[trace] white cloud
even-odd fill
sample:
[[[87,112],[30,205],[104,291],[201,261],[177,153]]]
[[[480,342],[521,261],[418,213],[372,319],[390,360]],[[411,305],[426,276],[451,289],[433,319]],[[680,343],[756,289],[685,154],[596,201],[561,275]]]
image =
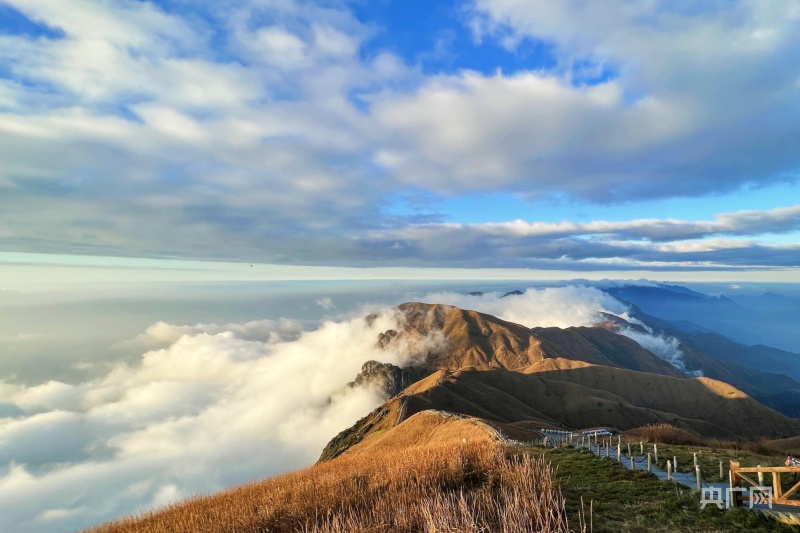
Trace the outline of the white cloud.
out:
[[[267,27],[259,29],[256,33],[256,39],[257,45],[266,55],[270,62],[279,64],[285,67],[302,66],[306,58],[305,53],[306,45],[302,40],[293,34],[279,27]]]
[[[140,47],[153,45],[153,36],[166,40],[191,44],[195,38],[195,34],[181,18],[168,15],[149,3],[114,0],[109,2],[99,3],[88,0],[76,0],[67,4],[54,0],[4,0],[5,4],[10,4],[34,20],[62,30],[68,35],[78,35],[82,38],[104,40],[127,46]]]
[[[128,93],[153,94],[163,76],[163,60],[183,49],[201,46],[203,38],[181,17],[167,15],[148,2],[132,2],[117,0],[102,3],[80,0],[66,4],[49,0],[13,1],[8,2],[34,20],[50,27],[64,30],[64,39],[40,39],[33,41],[16,37],[5,37],[0,44],[7,57],[12,59],[15,76],[53,83],[81,99],[107,101]]]
[[[603,159],[626,159],[634,152],[651,145],[667,142],[686,131],[692,120],[691,115],[681,109],[667,110],[658,101],[648,100],[628,107],[621,88],[614,82],[588,87],[574,87],[568,81],[546,73],[527,72],[508,76],[500,74],[488,77],[471,71],[458,76],[432,80],[413,95],[381,99],[376,108],[376,116],[386,128],[405,142],[380,154],[377,159],[411,184],[458,194],[467,190],[484,190],[490,182],[493,189],[508,187],[536,194],[566,189],[580,196],[594,194],[595,181],[602,177],[604,184],[614,187],[629,176],[615,178],[603,170]],[[596,162],[596,171],[590,172],[587,166]]]
[[[314,325],[312,322],[286,319],[274,320],[265,319],[243,323],[213,324],[175,325],[162,322],[158,322],[150,326],[134,340],[126,344],[139,344],[147,348],[174,344],[185,336],[195,336],[203,334],[217,335],[223,333],[229,333],[234,335],[239,339],[250,341],[259,341],[266,342],[271,344],[296,340],[305,331],[309,329]]]
[[[557,327],[561,328],[591,326],[606,320],[603,314],[615,315],[647,331],[643,331],[629,327],[620,328],[619,333],[633,340],[682,371],[686,371],[679,341],[672,337],[654,334],[652,330],[630,315],[628,306],[606,293],[596,288],[577,285],[569,285],[564,287],[537,289],[529,288],[523,294],[505,296],[501,293],[487,293],[480,295],[466,295],[455,293],[435,293],[426,295],[422,301],[430,303],[444,303],[493,315],[508,321],[531,327]]]
[[[655,335],[650,328],[646,328],[647,333],[630,328],[621,328],[620,333],[632,339],[645,348],[649,350],[662,359],[667,361],[677,368],[695,377],[702,376],[702,371],[688,371],[683,360],[683,351],[681,350],[679,341],[674,337],[659,335]]]
[[[314,24],[312,30],[315,44],[322,54],[329,56],[340,57],[351,57],[356,54],[359,47],[359,40],[351,37],[344,33],[328,25]]]
[[[330,311],[336,308],[335,304],[330,297],[324,297],[316,300],[316,304],[322,308],[326,311]]]
[[[117,363],[102,377],[72,386],[54,381],[38,386],[1,384],[0,399],[11,417],[0,418],[0,528],[4,531],[62,531],[78,528],[202,492],[207,492],[313,463],[327,441],[383,401],[379,392],[370,388],[343,389],[369,358],[403,365],[431,346],[399,346],[384,350],[377,347],[378,333],[398,326],[394,312],[384,312],[370,325],[362,318],[341,322],[326,322],[304,333],[291,321],[260,321],[243,324],[180,326],[159,323],[152,326],[136,341],[166,346],[146,353],[134,364]]]
[[[742,184],[776,183],[796,174],[798,162],[790,153],[796,151],[796,68],[789,59],[800,51],[797,13],[791,2],[768,8],[762,1],[744,1],[690,8],[655,2],[614,2],[592,5],[581,2],[478,0],[472,3],[473,25],[479,40],[495,39],[524,58],[524,44],[531,41],[553,52],[555,67],[529,72],[487,75],[469,71],[430,78],[413,94],[387,96],[376,109],[377,117],[401,142],[379,153],[378,160],[408,183],[457,195],[466,190],[496,190],[499,186],[538,196],[564,193],[593,201],[614,201],[677,195],[692,196],[739,188]],[[794,125],[784,120],[786,112],[795,116]]]
[[[149,105],[140,105],[133,108],[134,112],[150,127],[156,132],[171,137],[181,140],[200,142],[207,141],[206,130],[196,121],[189,116],[169,108],[162,108]]]
[[[15,79],[27,84],[21,100],[18,85],[2,84],[0,104],[19,104],[0,113],[1,188],[18,211],[4,215],[5,240],[36,250],[78,246],[82,251],[125,248],[127,254],[162,248],[197,257],[264,256],[263,242],[294,237],[285,230],[292,226],[317,231],[349,226],[355,219],[377,213],[376,201],[385,187],[370,181],[365,164],[342,164],[346,160],[358,161],[371,142],[369,121],[350,99],[352,91],[371,91],[405,71],[404,63],[386,52],[364,64],[356,54],[368,31],[344,8],[282,3],[238,2],[220,7],[196,6],[204,16],[181,9],[168,15],[153,3],[116,0],[100,4],[81,0],[69,5],[43,1],[11,3],[34,20],[65,33],[56,39],[10,35],[0,36],[0,55]],[[70,193],[51,195],[53,189],[71,189]],[[25,212],[45,213],[32,219]]]
[[[595,288],[580,286],[557,287],[559,288],[527,289],[524,294],[504,297],[502,293],[488,293],[478,296],[473,296],[454,293],[435,293],[426,295],[423,301],[430,303],[443,303],[466,309],[470,309],[496,316],[505,320],[529,327],[554,327],[589,326],[604,320],[600,313],[607,312],[621,316],[626,315],[628,309],[613,297]]]

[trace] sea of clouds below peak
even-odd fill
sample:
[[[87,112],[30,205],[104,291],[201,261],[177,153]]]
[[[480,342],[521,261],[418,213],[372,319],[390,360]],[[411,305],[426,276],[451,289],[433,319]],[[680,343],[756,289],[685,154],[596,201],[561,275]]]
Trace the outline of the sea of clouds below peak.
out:
[[[161,505],[201,492],[209,492],[312,463],[327,440],[384,400],[378,391],[367,388],[341,390],[368,358],[407,364],[415,355],[402,347],[390,352],[377,350],[375,340],[379,332],[397,325],[397,317],[388,311],[369,326],[361,316],[411,299],[468,307],[530,326],[591,325],[601,311],[625,316],[626,307],[598,289],[574,286],[533,289],[516,298],[501,298],[503,291],[525,287],[513,282],[429,282],[293,282],[140,288],[82,295],[1,295],[3,362],[0,371],[0,530],[10,533],[35,529],[44,533],[73,529]],[[665,348],[659,355],[681,365],[668,339],[650,336],[651,349]],[[464,294],[473,291],[493,291],[478,297]]]

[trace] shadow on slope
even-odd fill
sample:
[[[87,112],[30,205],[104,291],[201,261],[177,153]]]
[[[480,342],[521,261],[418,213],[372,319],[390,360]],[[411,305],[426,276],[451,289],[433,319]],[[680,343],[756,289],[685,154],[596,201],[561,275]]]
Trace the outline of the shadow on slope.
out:
[[[595,365],[562,359],[547,359],[518,373],[495,369],[468,368],[452,371],[441,370],[414,384],[332,440],[323,452],[322,459],[334,457],[360,442],[371,439],[416,413],[431,409],[451,412],[480,418],[498,427],[579,429],[600,426],[609,426],[627,430],[652,424],[670,424],[704,437],[780,438],[800,434],[800,423],[766,407],[730,385],[708,378],[679,378]]]
[[[455,372],[426,390],[410,394],[407,400],[406,414],[429,408],[439,408],[503,422],[537,419],[574,428],[583,428],[601,425],[612,426],[624,430],[656,423],[669,423],[708,437],[773,437],[794,435],[800,430],[800,423],[767,408],[733,387],[708,378],[684,379],[599,366],[566,364],[564,368],[552,369],[531,367],[528,374],[466,369]]]

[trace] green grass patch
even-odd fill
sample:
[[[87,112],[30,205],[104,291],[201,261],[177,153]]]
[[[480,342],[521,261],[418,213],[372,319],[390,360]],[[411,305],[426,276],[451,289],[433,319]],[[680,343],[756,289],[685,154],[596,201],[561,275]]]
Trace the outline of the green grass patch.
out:
[[[572,527],[577,529],[581,511],[585,514],[587,522],[591,519],[593,533],[656,532],[797,532],[796,528],[780,524],[772,518],[746,509],[720,510],[711,505],[701,510],[698,495],[688,488],[671,482],[661,481],[645,471],[630,471],[612,459],[600,458],[583,449],[561,448],[545,450],[537,447],[520,449],[534,454],[543,453],[556,470],[556,476],[567,502],[567,509]]]
[[[661,469],[666,470],[666,461],[677,456],[678,466],[677,472],[694,473],[693,455],[696,451],[703,480],[709,482],[728,482],[729,478],[728,470],[730,460],[738,461],[741,466],[783,466],[785,456],[712,446],[690,446],[668,445],[658,444],[659,456],[658,465]],[[785,490],[798,481],[797,476],[793,474],[781,474],[781,481]],[[723,461],[723,474],[720,478],[719,461]],[[767,476],[766,484],[771,485],[771,477]]]

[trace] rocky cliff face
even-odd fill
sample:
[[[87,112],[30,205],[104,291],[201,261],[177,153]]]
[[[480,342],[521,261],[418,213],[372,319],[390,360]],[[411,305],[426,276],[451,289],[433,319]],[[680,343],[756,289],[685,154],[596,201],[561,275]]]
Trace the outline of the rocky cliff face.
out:
[[[418,369],[413,368],[401,368],[392,364],[371,360],[364,363],[360,372],[352,382],[348,383],[349,387],[369,385],[370,386],[377,387],[384,392],[387,397],[392,397],[398,394],[404,389],[422,377],[424,372]]]

